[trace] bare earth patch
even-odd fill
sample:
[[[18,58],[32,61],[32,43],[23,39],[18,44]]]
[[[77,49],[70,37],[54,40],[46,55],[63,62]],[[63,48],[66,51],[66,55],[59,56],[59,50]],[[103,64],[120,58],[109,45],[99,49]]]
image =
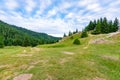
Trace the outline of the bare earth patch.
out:
[[[33,75],[31,74],[21,74],[21,75],[14,77],[13,80],[27,80],[31,79]]]
[[[110,43],[112,42],[103,38],[98,38],[100,39],[93,40],[89,43],[94,44],[101,44],[106,43]]]
[[[94,77],[96,78],[93,78],[93,80],[106,80],[106,79],[98,77]]]
[[[116,35],[120,33],[120,32],[112,32],[114,33],[109,33],[107,37],[107,38],[111,38],[111,37]]]
[[[31,49],[31,50],[38,51],[38,52],[42,50],[41,49],[36,47],[32,48]]]
[[[72,55],[75,53],[71,52],[64,51],[63,53],[65,54]]]

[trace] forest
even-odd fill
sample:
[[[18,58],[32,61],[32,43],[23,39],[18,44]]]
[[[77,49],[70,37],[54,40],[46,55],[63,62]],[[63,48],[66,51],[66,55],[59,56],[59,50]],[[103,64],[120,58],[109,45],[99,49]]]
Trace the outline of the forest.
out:
[[[5,46],[25,46],[23,47],[31,46],[33,47],[38,45],[39,44],[48,44],[58,42],[61,38],[51,36],[44,33],[38,33],[30,30],[24,29],[26,28],[16,27],[18,26],[8,24],[2,21],[0,21],[0,46],[1,48]]]

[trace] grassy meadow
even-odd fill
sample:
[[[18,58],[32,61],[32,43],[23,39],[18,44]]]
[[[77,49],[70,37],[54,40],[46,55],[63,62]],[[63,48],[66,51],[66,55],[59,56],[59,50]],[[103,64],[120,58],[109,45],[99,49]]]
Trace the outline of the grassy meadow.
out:
[[[21,47],[17,46],[9,47],[9,46],[2,49],[0,49],[0,80],[15,80],[14,77],[18,76],[21,74],[32,74],[32,76],[30,80],[120,80],[120,34],[110,37],[106,37],[110,34],[102,34],[95,36],[97,35],[89,35],[89,37],[80,39],[81,43],[81,45],[76,45],[72,44],[74,40],[74,39],[79,38],[80,34],[76,34],[71,37],[69,37],[65,38],[58,43],[54,44],[42,45],[40,45],[36,47]],[[99,44],[95,43],[94,44],[94,40],[99,39],[101,38],[103,38],[107,41]],[[92,42],[93,40],[93,44]]]

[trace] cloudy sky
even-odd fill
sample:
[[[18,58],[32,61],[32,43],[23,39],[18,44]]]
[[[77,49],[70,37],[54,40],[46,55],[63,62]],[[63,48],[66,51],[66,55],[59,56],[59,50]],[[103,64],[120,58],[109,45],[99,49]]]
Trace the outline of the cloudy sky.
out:
[[[77,29],[82,30],[88,23],[91,20],[97,19],[101,17],[105,17],[105,15],[108,19],[112,19],[112,21],[115,17],[119,17],[117,18],[120,19],[120,0],[0,0],[0,20],[2,20],[8,23],[12,24],[29,29],[35,31],[39,32],[43,32],[54,36],[62,36],[64,32],[65,33],[68,33],[70,29],[72,31]]]

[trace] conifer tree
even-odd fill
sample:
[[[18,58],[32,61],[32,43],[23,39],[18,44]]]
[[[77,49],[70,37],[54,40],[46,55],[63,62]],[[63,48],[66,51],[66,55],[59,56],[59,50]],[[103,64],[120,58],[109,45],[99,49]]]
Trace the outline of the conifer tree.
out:
[[[68,36],[64,33],[63,37],[67,37]]]
[[[78,33],[79,32],[77,28],[75,32]]]
[[[114,32],[118,30],[119,26],[119,21],[116,17],[113,24],[114,28],[113,30]]]
[[[100,34],[101,32],[101,25],[99,20],[98,19],[97,24],[93,32],[91,33],[94,34]]]
[[[71,36],[72,34],[72,32],[70,30],[68,35]]]

